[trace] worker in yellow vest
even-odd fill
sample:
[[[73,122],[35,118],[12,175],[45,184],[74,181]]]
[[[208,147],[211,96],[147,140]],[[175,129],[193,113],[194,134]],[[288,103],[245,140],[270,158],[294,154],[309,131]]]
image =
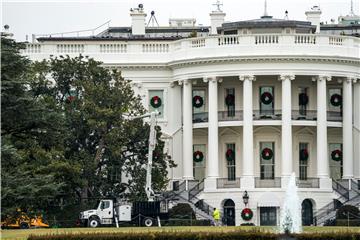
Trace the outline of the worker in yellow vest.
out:
[[[220,226],[220,211],[218,209],[214,208],[213,216],[214,220],[215,226]]]

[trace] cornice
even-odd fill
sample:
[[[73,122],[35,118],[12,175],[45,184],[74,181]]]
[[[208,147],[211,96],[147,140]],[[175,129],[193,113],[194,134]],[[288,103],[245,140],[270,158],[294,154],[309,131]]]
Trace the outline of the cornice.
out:
[[[213,58],[191,59],[179,61],[169,62],[168,66],[174,69],[194,65],[201,65],[223,63],[232,63],[265,62],[310,62],[308,61],[315,62],[329,63],[350,64],[356,65],[360,64],[360,59],[358,58],[328,57],[330,56],[253,56],[249,57],[246,56],[242,57],[229,57]]]
[[[190,66],[201,65],[221,64],[232,63],[237,63],[276,62],[280,63],[284,62],[288,63],[295,62],[309,62],[328,63],[347,64],[359,66],[360,62],[360,58],[333,57],[331,56],[316,56],[318,55],[310,56],[263,56],[246,56],[232,57],[224,56],[226,57],[207,58],[203,58],[189,59],[160,64],[154,63],[155,64],[143,63],[134,64],[110,63],[103,63],[103,66],[113,68],[128,70],[135,70],[139,69],[152,70],[168,70],[177,69]]]

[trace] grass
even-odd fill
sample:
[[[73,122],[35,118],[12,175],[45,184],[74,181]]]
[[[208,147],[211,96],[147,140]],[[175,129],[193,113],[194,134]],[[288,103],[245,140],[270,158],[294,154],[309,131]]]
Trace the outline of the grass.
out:
[[[253,230],[257,231],[276,232],[276,227],[250,227],[246,226],[238,227],[204,227],[192,226],[186,227],[182,226],[180,227],[163,227],[160,229],[156,227],[151,228],[137,227],[106,228],[70,228],[48,229],[32,229],[22,230],[18,229],[8,230],[1,230],[1,239],[6,240],[26,240],[29,235],[44,235],[53,234],[76,233],[94,233],[105,232],[109,233],[124,232],[138,232],[169,231],[175,231],[179,232],[183,231],[187,232],[191,231],[195,232],[199,232],[222,231],[220,232],[232,231],[241,229],[245,231]],[[360,233],[360,227],[304,227],[304,232],[333,232],[348,231]]]

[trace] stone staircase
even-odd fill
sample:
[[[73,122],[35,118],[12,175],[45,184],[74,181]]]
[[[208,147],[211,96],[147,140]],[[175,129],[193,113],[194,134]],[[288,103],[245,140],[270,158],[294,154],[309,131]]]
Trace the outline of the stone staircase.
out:
[[[212,214],[215,208],[206,203],[203,199],[199,199],[197,196],[203,191],[204,187],[204,180],[201,181],[187,181],[189,182],[183,181],[177,188],[177,189],[171,192],[165,197],[170,204],[170,208],[175,206],[181,203],[185,203],[190,205],[194,212],[197,220],[213,220]],[[186,188],[186,184],[188,184],[187,190]]]
[[[317,225],[324,225],[336,219],[336,213],[339,208],[344,205],[350,205],[355,206],[359,208],[360,206],[360,181],[351,180],[340,180],[338,181],[333,179],[332,185],[334,192],[338,195],[338,199],[333,199],[333,201],[317,211],[314,221]]]

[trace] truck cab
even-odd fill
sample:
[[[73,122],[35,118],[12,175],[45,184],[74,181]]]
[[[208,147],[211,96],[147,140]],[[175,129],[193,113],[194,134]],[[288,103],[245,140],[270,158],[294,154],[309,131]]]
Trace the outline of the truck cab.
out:
[[[123,205],[115,206],[114,200],[108,199],[104,199],[99,202],[96,209],[89,210],[81,212],[79,218],[83,225],[95,228],[101,225],[113,225],[117,221],[131,221],[131,205]]]

